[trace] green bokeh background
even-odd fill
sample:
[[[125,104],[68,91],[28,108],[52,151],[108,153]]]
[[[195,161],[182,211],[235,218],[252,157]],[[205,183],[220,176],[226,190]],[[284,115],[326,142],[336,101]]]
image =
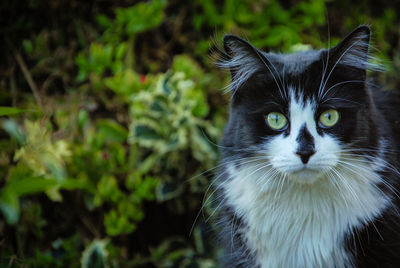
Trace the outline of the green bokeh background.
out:
[[[386,72],[370,75],[375,81],[393,89],[400,87],[400,20],[398,16],[400,5],[398,1],[380,1],[266,0],[256,1],[212,0],[90,1],[64,0],[17,0],[0,3],[0,263],[0,267],[216,267],[218,251],[214,246],[213,218],[219,203],[210,186],[218,161],[218,144],[228,115],[229,95],[223,91],[229,83],[229,73],[216,68],[212,61],[212,52],[225,33],[233,33],[246,38],[259,48],[288,53],[306,49],[332,46],[359,24],[370,24],[373,31],[371,52],[386,68]]]

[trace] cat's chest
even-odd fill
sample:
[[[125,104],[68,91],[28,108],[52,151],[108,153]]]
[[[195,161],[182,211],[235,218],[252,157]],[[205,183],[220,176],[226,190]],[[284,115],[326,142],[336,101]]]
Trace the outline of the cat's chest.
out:
[[[265,203],[247,214],[247,230],[245,234],[246,241],[249,247],[256,250],[257,261],[263,268],[274,267],[348,267],[340,264],[348,264],[350,258],[345,251],[343,242],[345,230],[348,223],[340,219],[330,218],[334,212],[327,207],[324,212],[320,211],[321,207],[316,204],[312,209],[306,205],[302,206],[300,202],[296,204],[267,204],[267,200],[259,200],[260,204]]]
[[[273,178],[275,182],[269,181],[268,187],[262,182],[271,178],[262,177],[267,171],[245,168],[246,172],[231,167],[229,171],[231,180],[224,185],[225,192],[228,202],[234,207],[236,214],[244,219],[245,226],[242,230],[246,245],[253,252],[257,262],[262,268],[277,267],[351,267],[351,256],[346,251],[344,244],[345,235],[350,235],[353,229],[374,218],[385,207],[386,201],[374,184],[379,178],[375,173],[367,172],[359,177],[344,173],[341,177],[347,181],[341,185],[336,182],[328,181],[333,178],[321,178],[318,183],[311,185],[304,185],[294,184],[282,177]],[[364,178],[368,175],[368,181]]]

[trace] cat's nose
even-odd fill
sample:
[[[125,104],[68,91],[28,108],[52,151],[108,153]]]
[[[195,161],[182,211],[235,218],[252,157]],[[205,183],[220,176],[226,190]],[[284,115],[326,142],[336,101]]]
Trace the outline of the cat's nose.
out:
[[[310,132],[309,132],[305,123],[304,123],[300,130],[296,140],[298,143],[298,147],[295,153],[295,154],[299,156],[304,165],[305,164],[309,161],[309,160],[312,155],[315,154],[315,148],[314,139]]]
[[[315,154],[315,151],[313,150],[305,150],[301,151],[297,151],[296,154],[297,155],[298,155],[303,163],[303,164],[307,164],[311,156]]]

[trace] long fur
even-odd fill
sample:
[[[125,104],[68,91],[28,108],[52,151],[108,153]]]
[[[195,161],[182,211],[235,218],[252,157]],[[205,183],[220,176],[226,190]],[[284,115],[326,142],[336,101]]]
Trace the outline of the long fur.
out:
[[[356,29],[334,48],[326,50],[310,51],[290,55],[261,52],[246,41],[232,35],[225,38],[223,55],[219,66],[230,69],[232,76],[232,92],[231,115],[226,127],[221,147],[221,168],[216,181],[218,194],[221,198],[219,209],[220,240],[223,251],[220,265],[227,267],[394,267],[399,261],[400,243],[394,243],[396,237],[400,239],[399,226],[393,223],[400,221],[398,212],[399,144],[395,138],[400,132],[400,122],[394,120],[400,112],[400,98],[395,94],[388,94],[368,85],[365,71],[381,69],[379,65],[369,63],[369,27],[362,26]],[[284,114],[289,122],[287,127],[277,131],[267,126],[265,115],[274,111]],[[326,128],[319,121],[319,114],[331,108],[339,110],[340,118],[336,126]],[[299,157],[303,147],[315,150],[307,160]]]

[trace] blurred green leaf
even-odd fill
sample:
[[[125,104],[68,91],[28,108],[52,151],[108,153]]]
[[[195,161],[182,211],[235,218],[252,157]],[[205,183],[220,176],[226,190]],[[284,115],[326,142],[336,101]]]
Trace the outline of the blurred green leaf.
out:
[[[111,211],[105,214],[104,222],[106,229],[107,234],[111,236],[117,236],[115,235],[125,234],[133,232],[136,227],[125,215],[118,214],[116,210],[111,210]]]
[[[25,141],[25,137],[22,133],[20,128],[16,123],[15,121],[10,119],[11,120],[5,120],[2,125],[4,129],[8,132],[11,137],[15,138],[18,143],[18,144],[22,145]]]
[[[125,95],[133,94],[134,93],[138,91],[138,89],[143,85],[140,81],[139,75],[133,71],[129,69],[118,73],[111,77],[105,78],[104,81],[105,85],[118,94]]]
[[[18,197],[12,190],[8,189],[3,189],[0,193],[0,209],[2,212],[8,224],[12,225],[17,223],[19,219],[20,210],[19,205],[19,201]]]
[[[122,9],[120,8],[116,9],[116,17],[118,23],[125,26],[126,34],[131,35],[136,34],[155,27],[159,25],[163,18],[163,11],[167,1],[161,0],[154,0],[148,2],[140,3],[130,8],[126,8]]]
[[[97,122],[98,128],[99,128],[99,132],[103,135],[105,139],[110,141],[120,143],[126,141],[128,135],[128,131],[124,127],[113,120],[109,119],[102,119]]]
[[[6,116],[13,115],[26,112],[33,112],[34,110],[25,109],[21,109],[13,107],[8,107],[0,106],[0,116]]]
[[[148,126],[144,125],[138,125],[136,126],[135,127],[135,136],[139,137],[142,139],[146,139],[150,140],[155,139],[159,139],[160,137],[155,130]]]
[[[79,113],[78,116],[77,121],[78,119],[78,126],[82,128],[83,128],[88,125],[90,118],[89,120],[89,115],[87,111],[82,109]]]
[[[108,17],[103,14],[99,14],[101,15],[97,15],[96,20],[100,26],[104,27],[102,28],[107,28],[112,26],[112,22],[111,21]]]
[[[19,197],[24,195],[40,193],[54,186],[58,185],[58,181],[57,179],[53,179],[41,177],[31,177],[29,178],[21,178],[17,180],[13,180],[8,183],[5,187],[5,189],[6,189],[13,192],[14,193]]]
[[[34,48],[33,47],[32,41],[26,39],[24,40],[23,40],[22,44],[26,53],[32,53]]]
[[[3,188],[0,193],[0,209],[5,217],[8,224],[15,224],[18,222],[20,209],[19,206],[19,198],[25,195],[33,194],[43,192],[53,186],[57,185],[57,180],[48,179],[39,177],[33,177],[29,178],[20,178],[12,180],[6,184]]]

